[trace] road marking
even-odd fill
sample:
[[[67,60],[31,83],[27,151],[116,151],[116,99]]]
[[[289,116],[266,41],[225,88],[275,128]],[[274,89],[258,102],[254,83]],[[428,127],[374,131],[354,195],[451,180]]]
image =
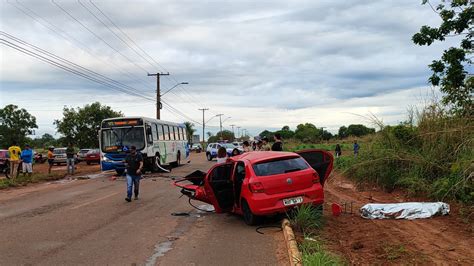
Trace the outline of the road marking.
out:
[[[116,192],[111,194],[110,194],[106,196],[93,200],[70,208],[72,210],[77,209],[81,207],[86,206],[88,205],[99,201],[110,197],[115,195],[119,193],[120,192]]]

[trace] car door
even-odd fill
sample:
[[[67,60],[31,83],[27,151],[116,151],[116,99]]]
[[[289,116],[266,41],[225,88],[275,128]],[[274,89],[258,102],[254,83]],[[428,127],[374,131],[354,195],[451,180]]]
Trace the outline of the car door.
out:
[[[231,178],[233,163],[226,163],[217,165],[210,169],[204,178],[203,182],[193,182],[189,175],[183,179],[173,182],[175,186],[182,188],[181,192],[191,198],[197,200],[213,205],[216,213],[220,213],[230,211],[234,203],[234,198],[233,183]],[[184,181],[189,181],[193,184],[182,184]]]
[[[332,171],[334,158],[330,152],[323,150],[313,149],[308,150],[304,150],[298,151],[295,152],[305,159],[313,169],[317,171],[320,178],[321,185],[323,185],[329,176]]]

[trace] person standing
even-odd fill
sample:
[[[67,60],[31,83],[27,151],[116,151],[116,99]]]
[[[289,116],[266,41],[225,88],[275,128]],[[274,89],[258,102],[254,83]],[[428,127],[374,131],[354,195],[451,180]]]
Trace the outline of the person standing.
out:
[[[126,166],[127,190],[127,197],[124,199],[128,202],[131,202],[132,193],[132,189],[134,189],[135,200],[138,200],[139,190],[139,186],[142,172],[143,168],[143,159],[141,153],[137,152],[136,147],[131,145],[130,149],[130,153],[126,156],[125,161]]]
[[[218,150],[217,153],[217,164],[223,163],[226,162],[227,158],[228,158],[226,148],[221,146]]]
[[[15,178],[18,173],[18,166],[20,161],[21,149],[18,145],[17,147],[17,142],[15,141],[13,141],[11,146],[8,149],[8,150],[10,161],[10,174],[11,178]]]
[[[271,147],[269,143],[268,143],[269,141],[267,137],[264,137],[262,140],[262,149],[261,147],[260,151],[271,151]]]
[[[47,155],[48,167],[48,175],[52,175],[51,174],[52,167],[54,163],[54,155],[53,150],[54,152],[54,147],[52,146],[51,145],[48,149]]]
[[[33,155],[33,151],[27,143],[25,146],[25,149],[21,152],[21,156],[22,166],[23,176],[27,175],[30,176],[32,175],[32,167]]]
[[[277,133],[274,135],[274,139],[275,141],[271,148],[272,151],[283,151],[283,145],[281,137],[281,134]]]
[[[70,175],[74,175],[75,165],[75,157],[74,159],[75,154],[74,145],[71,143],[70,142],[66,150],[67,162],[67,173]]]
[[[253,150],[248,141],[244,141],[243,144],[243,152],[249,152]]]
[[[353,148],[354,156],[355,157],[357,157],[358,156],[360,147],[358,143],[357,144],[357,140],[354,140]]]
[[[341,146],[338,144],[336,144],[335,151],[335,156],[336,158],[340,157],[342,153]]]

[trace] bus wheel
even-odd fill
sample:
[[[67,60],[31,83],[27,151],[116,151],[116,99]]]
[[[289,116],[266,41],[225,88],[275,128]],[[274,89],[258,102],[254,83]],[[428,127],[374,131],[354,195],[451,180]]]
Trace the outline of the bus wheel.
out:
[[[181,165],[181,154],[178,150],[177,157],[177,159],[175,165],[177,167]]]

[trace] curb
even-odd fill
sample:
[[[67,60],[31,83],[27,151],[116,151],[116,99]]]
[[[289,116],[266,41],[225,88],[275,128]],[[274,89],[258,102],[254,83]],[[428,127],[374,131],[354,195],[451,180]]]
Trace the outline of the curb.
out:
[[[288,219],[284,219],[282,222],[282,229],[284,236],[284,237],[288,251],[290,265],[293,266],[301,266],[302,264],[302,259],[301,254],[298,249],[295,237],[293,230],[290,225],[290,223]]]

